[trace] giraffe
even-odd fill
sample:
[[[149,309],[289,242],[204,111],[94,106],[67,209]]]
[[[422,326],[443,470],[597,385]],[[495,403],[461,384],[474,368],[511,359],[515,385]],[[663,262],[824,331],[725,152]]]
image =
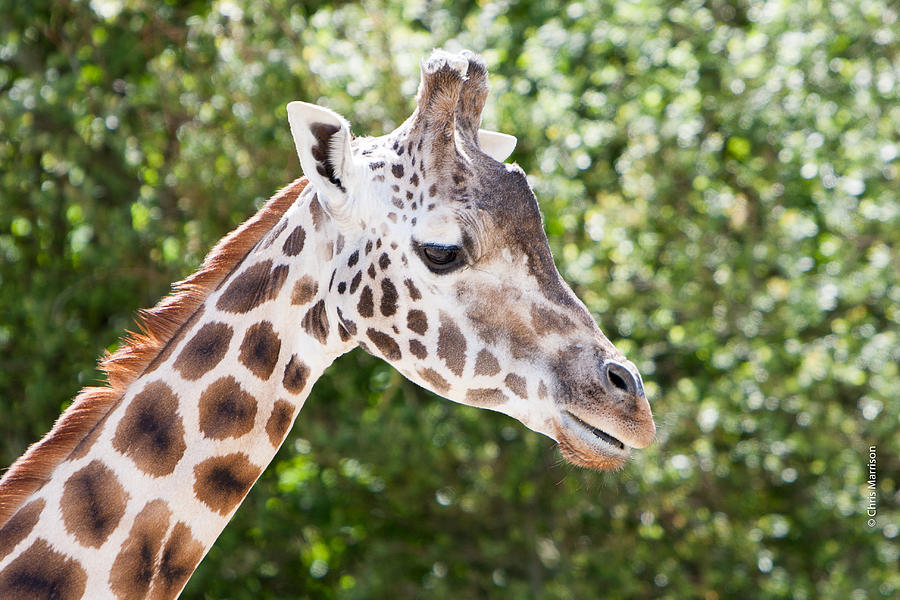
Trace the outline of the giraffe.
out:
[[[175,285],[173,293],[142,315],[142,327],[102,361],[109,385],[83,390],[46,436],[11,466],[0,483],[0,598],[173,598],[177,595],[284,440],[316,379],[337,357],[358,346],[391,364],[410,380],[453,401],[505,413],[557,441],[565,459],[592,469],[620,469],[632,448],[644,448],[654,440],[655,426],[638,370],[611,344],[554,267],[535,196],[521,168],[504,163],[515,145],[514,137],[478,129],[488,89],[486,65],[477,54],[436,51],[422,61],[416,110],[397,130],[379,137],[353,138],[348,121],[324,107],[292,101],[286,111],[304,176],[282,189],[255,215],[215,245],[197,272]]]

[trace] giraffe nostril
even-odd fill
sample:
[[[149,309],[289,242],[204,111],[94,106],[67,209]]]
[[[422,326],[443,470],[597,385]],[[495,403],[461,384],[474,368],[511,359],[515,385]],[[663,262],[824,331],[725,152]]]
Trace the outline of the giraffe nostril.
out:
[[[624,365],[613,361],[608,361],[605,366],[605,371],[607,379],[611,386],[630,394],[639,395],[643,395],[643,388],[640,382],[639,377]]]
[[[628,391],[628,387],[624,379],[617,374],[613,371],[609,371],[608,375],[611,382],[614,386],[624,391]]]

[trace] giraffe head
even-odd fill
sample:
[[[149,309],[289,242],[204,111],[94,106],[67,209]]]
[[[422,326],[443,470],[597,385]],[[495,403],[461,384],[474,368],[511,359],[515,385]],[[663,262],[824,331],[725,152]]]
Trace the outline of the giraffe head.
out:
[[[385,359],[413,381],[453,401],[500,411],[557,440],[566,459],[576,464],[598,469],[620,468],[632,447],[643,448],[654,439],[655,427],[638,370],[607,340],[585,307],[559,276],[549,249],[538,204],[521,168],[502,163],[516,145],[513,137],[478,129],[487,92],[487,71],[481,58],[468,52],[456,55],[437,50],[424,62],[415,113],[395,131],[377,138],[353,138],[348,122],[328,109],[295,101],[288,105],[289,120],[303,170],[317,189],[318,201],[337,227],[339,238],[333,260],[331,294],[342,340]]]

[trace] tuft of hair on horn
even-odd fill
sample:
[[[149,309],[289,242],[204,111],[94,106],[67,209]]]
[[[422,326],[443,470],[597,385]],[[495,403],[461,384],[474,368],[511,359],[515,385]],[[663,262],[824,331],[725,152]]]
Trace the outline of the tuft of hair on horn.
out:
[[[489,88],[487,78],[488,72],[485,62],[481,56],[468,50],[463,50],[459,55],[467,60],[466,80],[464,81],[456,107],[455,116],[456,127],[469,142],[478,145],[478,131]]]
[[[417,97],[418,111],[415,128],[435,127],[449,131],[451,139],[456,106],[468,69],[468,60],[461,56],[448,53],[442,50],[434,50],[430,56],[421,62],[421,80]]]

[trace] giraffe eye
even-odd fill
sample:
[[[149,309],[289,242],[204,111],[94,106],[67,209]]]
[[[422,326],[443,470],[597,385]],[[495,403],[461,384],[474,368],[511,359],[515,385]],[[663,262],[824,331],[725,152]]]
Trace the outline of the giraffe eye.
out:
[[[460,249],[458,246],[437,244],[424,244],[420,246],[420,253],[429,269],[435,272],[440,272],[449,270],[459,265],[459,253]]]

